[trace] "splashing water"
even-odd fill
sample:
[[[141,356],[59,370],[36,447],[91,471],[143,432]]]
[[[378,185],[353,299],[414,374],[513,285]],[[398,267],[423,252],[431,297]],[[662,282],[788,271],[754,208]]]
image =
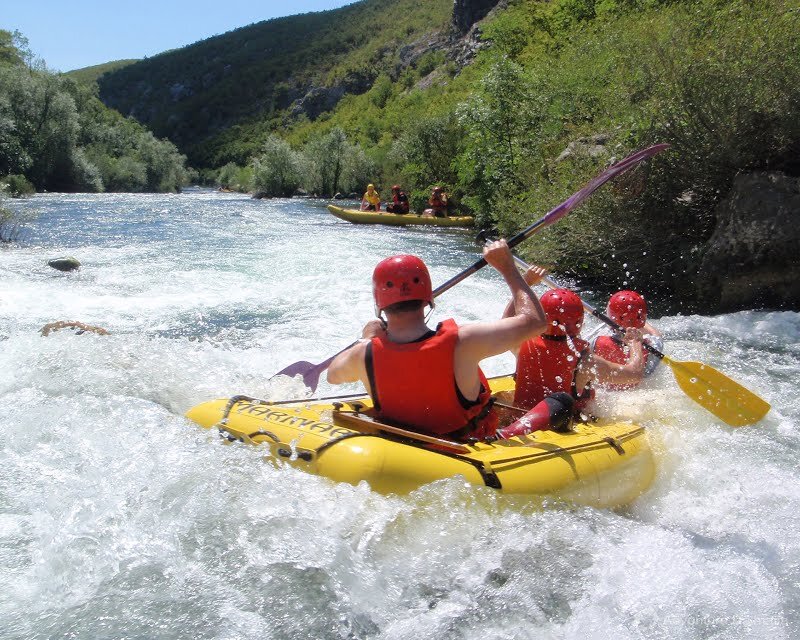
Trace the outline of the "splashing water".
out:
[[[596,412],[646,424],[659,455],[655,486],[629,508],[616,512],[562,506],[499,495],[452,478],[403,497],[384,496],[264,462],[262,450],[242,445],[228,446],[182,417],[194,403],[240,393],[275,399],[306,396],[298,380],[268,378],[293,360],[321,361],[353,340],[372,313],[370,277],[375,262],[394,253],[416,253],[428,262],[436,285],[472,263],[478,255],[468,232],[349,225],[333,219],[317,201],[256,201],[234,194],[195,191],[180,195],[41,195],[17,205],[42,212],[22,247],[0,249],[0,431],[0,627],[3,638],[539,638],[794,638],[800,633],[800,499],[798,415],[793,393],[800,370],[800,314],[751,312],[715,317],[669,317],[655,321],[673,358],[709,362],[772,402],[773,410],[761,424],[737,429],[725,427],[683,395],[664,366],[635,391],[598,393]],[[450,316],[462,322],[501,317],[508,295],[498,274],[484,270],[439,298],[434,322]],[[57,320],[78,320],[107,328],[112,335],[37,334],[42,325]],[[47,259],[74,254],[84,266],[70,275],[49,269]],[[514,360],[506,355],[486,362],[489,375],[510,371]],[[322,382],[320,396],[338,391]]]

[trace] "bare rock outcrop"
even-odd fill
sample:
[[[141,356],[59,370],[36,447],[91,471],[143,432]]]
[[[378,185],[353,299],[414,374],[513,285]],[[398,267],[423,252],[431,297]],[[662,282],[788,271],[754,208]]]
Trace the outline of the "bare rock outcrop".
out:
[[[748,308],[771,308],[800,309],[800,281],[797,268],[800,250],[800,179],[778,172],[756,172],[738,174],[728,195],[718,206],[716,212],[718,223],[704,250],[698,276],[698,295],[708,310],[724,312]]]
[[[482,19],[496,6],[500,3],[500,0],[454,0],[453,6],[452,23],[455,30],[460,34],[466,34],[475,23]]]
[[[406,68],[415,64],[425,54],[434,51],[442,51],[460,69],[469,64],[485,43],[480,40],[480,22],[496,8],[506,6],[506,0],[455,0],[449,29],[428,33],[416,41],[404,44],[395,51],[387,48],[380,53],[388,59],[395,55],[398,62],[392,75],[396,78]],[[299,91],[303,95],[291,95],[289,111],[292,117],[304,115],[313,120],[324,112],[333,110],[341,99],[347,94],[360,94],[369,90],[376,78],[367,74],[352,74],[333,86],[307,86]],[[442,70],[436,69],[418,83],[417,88],[426,88],[444,76]]]

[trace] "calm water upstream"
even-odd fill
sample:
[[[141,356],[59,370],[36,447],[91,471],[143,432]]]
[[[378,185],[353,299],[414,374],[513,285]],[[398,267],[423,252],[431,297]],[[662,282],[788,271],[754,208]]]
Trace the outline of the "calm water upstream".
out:
[[[302,397],[306,390],[295,380],[268,381],[271,375],[294,360],[320,361],[355,339],[372,313],[370,278],[374,263],[391,253],[418,253],[429,263],[437,285],[473,262],[478,252],[468,231],[401,229],[349,225],[330,216],[319,201],[257,201],[235,194],[195,191],[180,195],[42,195],[14,205],[41,212],[21,247],[0,248],[0,635],[5,640],[43,638],[378,638],[382,639],[467,638],[796,638],[800,636],[800,413],[794,398],[800,367],[800,314],[751,312],[716,317],[680,316],[660,319],[673,358],[708,361],[769,400],[774,409],[760,425],[737,429],[727,428],[683,396],[663,367],[640,390],[603,396],[597,410],[648,425],[658,456],[658,476],[651,490],[622,512],[572,508],[499,495],[452,478],[403,497],[374,495],[367,486],[340,485],[296,470],[265,465],[257,448],[227,445],[182,417],[186,409],[204,400],[241,393],[273,399]],[[507,292],[497,274],[483,271],[440,297],[435,319],[477,320],[499,317]],[[113,335],[37,334],[45,322],[74,319],[106,327]],[[84,264],[79,272],[64,275],[45,266],[49,258],[72,254]],[[512,366],[509,356],[487,362],[489,373],[504,373]],[[320,394],[335,392],[324,382]]]

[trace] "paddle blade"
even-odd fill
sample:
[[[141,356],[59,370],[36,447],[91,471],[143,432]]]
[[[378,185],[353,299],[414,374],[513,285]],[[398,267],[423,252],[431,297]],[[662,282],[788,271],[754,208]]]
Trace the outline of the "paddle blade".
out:
[[[679,386],[689,397],[730,426],[746,426],[760,421],[771,408],[769,403],[716,369],[704,363],[675,361],[665,356],[662,360],[670,366]]]
[[[654,156],[669,148],[670,144],[660,143],[638,151],[609,167],[589,181],[586,185],[548,213],[542,220],[542,226],[547,226],[561,219],[607,182],[634,167],[644,160]],[[509,247],[515,241],[516,237],[509,240]]]
[[[306,361],[299,361],[292,364],[271,376],[270,380],[279,375],[284,375],[290,377],[301,375],[304,383],[312,392],[316,390],[321,375],[330,365],[336,357],[357,343],[358,341],[352,343],[332,356],[320,363],[316,364]]]
[[[304,385],[313,391],[315,391],[318,385],[321,373],[326,369],[331,360],[329,359],[322,363],[316,364],[306,361],[299,361],[292,364],[270,377],[270,380],[277,376],[282,375],[294,378],[297,375],[301,375]]]

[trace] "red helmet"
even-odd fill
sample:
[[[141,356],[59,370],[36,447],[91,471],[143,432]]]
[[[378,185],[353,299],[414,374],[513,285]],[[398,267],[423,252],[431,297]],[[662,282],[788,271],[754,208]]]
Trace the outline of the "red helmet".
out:
[[[644,327],[647,317],[647,306],[643,297],[635,291],[623,290],[612,295],[608,303],[607,312],[610,318],[624,328],[640,328]]]
[[[398,190],[398,191],[400,190],[400,186],[398,185],[393,185],[391,188],[392,191]]]
[[[441,186],[436,186],[433,188],[433,192],[437,193],[442,191],[443,190]]]
[[[427,267],[421,259],[412,255],[398,255],[386,259],[377,264],[373,273],[373,291],[377,314],[387,307],[395,303],[413,300],[420,300],[432,306],[433,300],[431,280]]]
[[[544,333],[554,336],[560,336],[567,335],[576,337],[579,333],[583,322],[584,312],[580,297],[572,291],[565,289],[552,289],[541,296],[540,301],[546,315],[549,327]]]

